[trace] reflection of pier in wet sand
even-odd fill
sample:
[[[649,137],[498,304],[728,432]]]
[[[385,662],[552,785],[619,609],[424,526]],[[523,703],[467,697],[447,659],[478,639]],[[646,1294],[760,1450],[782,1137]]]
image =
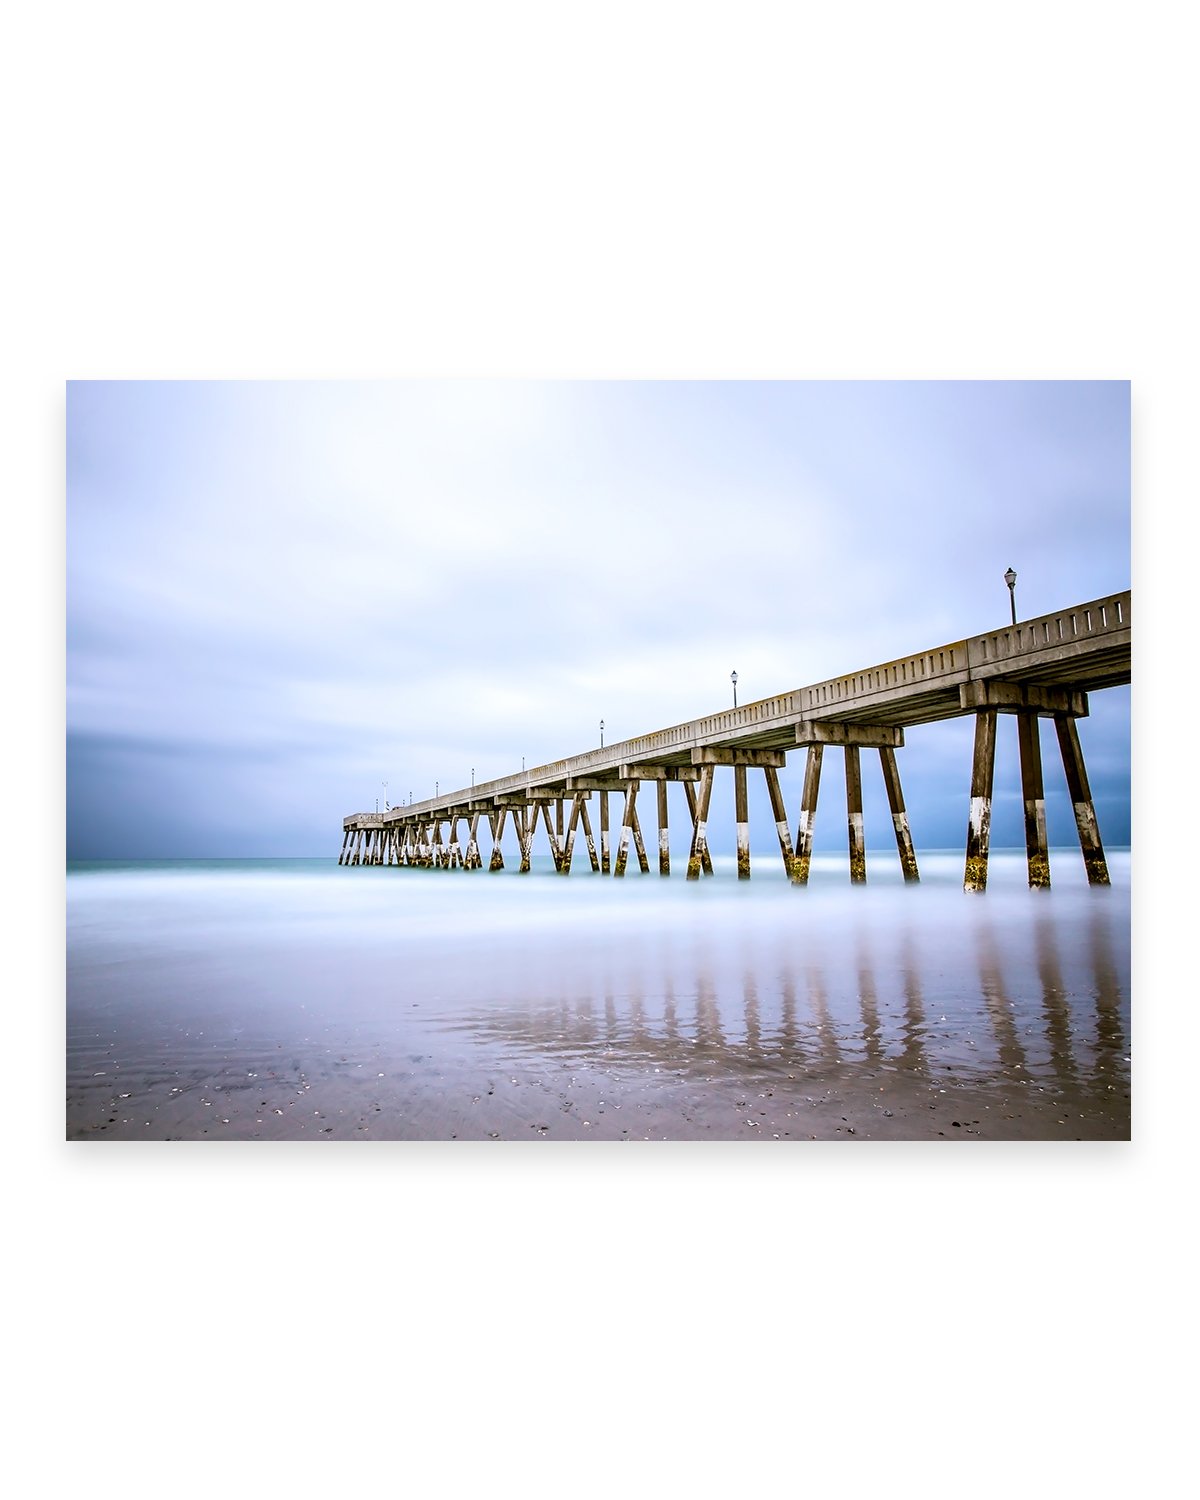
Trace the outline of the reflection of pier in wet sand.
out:
[[[601,1081],[600,1104],[651,1120],[677,1107],[688,1128],[671,1118],[670,1137],[751,1134],[912,1139],[946,1136],[1128,1139],[1128,1041],[1122,1015],[1126,1003],[1106,924],[1098,918],[1080,933],[1082,949],[1064,967],[1059,936],[1049,919],[1037,921],[1032,980],[1018,990],[1007,980],[996,933],[980,914],[974,984],[943,993],[933,964],[924,967],[908,935],[877,952],[866,929],[855,930],[848,953],[839,945],[810,942],[806,956],[781,964],[775,952],[758,961],[709,969],[682,995],[666,964],[660,977],[641,961],[609,970],[596,1003],[591,994],[511,997],[444,1025],[512,1058],[546,1059],[580,1079]]]

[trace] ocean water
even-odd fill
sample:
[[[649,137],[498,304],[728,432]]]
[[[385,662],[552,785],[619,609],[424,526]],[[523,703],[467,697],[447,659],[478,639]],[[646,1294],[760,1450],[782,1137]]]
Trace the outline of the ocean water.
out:
[[[1023,851],[993,851],[987,894],[962,892],[962,851],[920,851],[921,884],[905,886],[893,850],[869,853],[867,885],[851,887],[844,854],[815,858],[809,887],[796,889],[764,858],[742,883],[729,857],[700,883],[633,871],[620,880],[590,873],[585,858],[566,879],[536,857],[531,873],[338,867],[335,859],[71,865],[66,878],[66,1136],[73,1140],[497,1141],[1126,1140],[1130,1138],[1130,852],[1108,851],[1112,887],[1088,888],[1077,848],[1051,851],[1052,889],[1028,890]]]

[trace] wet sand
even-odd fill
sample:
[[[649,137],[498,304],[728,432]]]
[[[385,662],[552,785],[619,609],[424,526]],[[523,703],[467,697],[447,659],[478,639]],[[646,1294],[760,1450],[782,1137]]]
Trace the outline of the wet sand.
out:
[[[795,931],[795,894],[784,888],[720,893],[687,911],[677,891],[630,923],[633,882],[601,916],[549,879],[542,891],[553,909],[513,906],[473,941],[455,940],[447,962],[446,928],[391,927],[337,917],[329,931],[264,931],[243,912],[205,910],[204,940],[188,941],[190,908],[174,911],[178,926],[138,940],[98,927],[93,945],[76,941],[68,995],[67,1139],[74,1140],[642,1141],[647,1140],[1129,1140],[1130,1094],[1127,899],[1112,891],[1069,890],[1061,899],[1020,891],[983,903],[943,892],[834,893],[813,903],[822,921]],[[347,872],[342,891],[386,891],[389,904],[409,872]],[[454,908],[449,874],[431,874],[427,916]],[[475,881],[470,901],[494,899]]]

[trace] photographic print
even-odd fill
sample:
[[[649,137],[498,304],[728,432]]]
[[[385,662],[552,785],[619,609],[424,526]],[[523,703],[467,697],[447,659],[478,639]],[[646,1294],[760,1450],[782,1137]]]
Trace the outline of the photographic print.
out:
[[[67,639],[66,1134],[70,1141],[641,1142],[1121,1141],[1130,1139],[1130,386],[1122,381],[77,381],[67,386]]]

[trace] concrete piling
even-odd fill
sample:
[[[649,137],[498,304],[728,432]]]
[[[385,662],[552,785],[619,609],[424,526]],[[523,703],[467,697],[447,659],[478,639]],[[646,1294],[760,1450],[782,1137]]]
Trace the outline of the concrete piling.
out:
[[[687,870],[687,880],[699,879],[701,869],[708,855],[706,829],[715,765],[710,763],[702,766],[701,777],[696,802],[693,835]]]
[[[852,883],[865,883],[866,877],[865,843],[863,819],[860,750],[857,745],[847,744],[844,749],[846,786],[850,879]]]
[[[987,887],[991,808],[995,760],[996,710],[991,708],[977,711],[972,768],[969,817],[964,878],[964,891],[983,893]]]
[[[737,856],[737,873],[740,880],[750,879],[750,856],[747,789],[747,769],[745,765],[734,765],[736,838]]]
[[[879,752],[902,872],[906,882],[919,882],[919,874],[907,816],[895,753],[891,747],[881,746]]]
[[[806,885],[809,879],[813,842],[813,828],[818,799],[823,753],[823,745],[817,743],[808,745],[796,839],[796,851],[792,879],[793,884]]]
[[[632,779],[625,784],[625,803],[620,836],[614,871],[614,877],[623,877],[625,873],[637,793],[639,782]]]
[[[1029,884],[1032,889],[1050,887],[1050,875],[1044,793],[1038,718],[1035,712],[1025,711],[1017,714],[1018,736],[1023,798]]]
[[[1072,801],[1080,844],[1088,880],[1090,885],[1110,885],[1110,879],[1075,721],[1073,717],[1057,716],[1055,722],[1069,793]]]
[[[794,854],[784,798],[781,789],[776,769],[766,765],[763,769],[766,781],[785,872],[790,878],[792,874]]]

